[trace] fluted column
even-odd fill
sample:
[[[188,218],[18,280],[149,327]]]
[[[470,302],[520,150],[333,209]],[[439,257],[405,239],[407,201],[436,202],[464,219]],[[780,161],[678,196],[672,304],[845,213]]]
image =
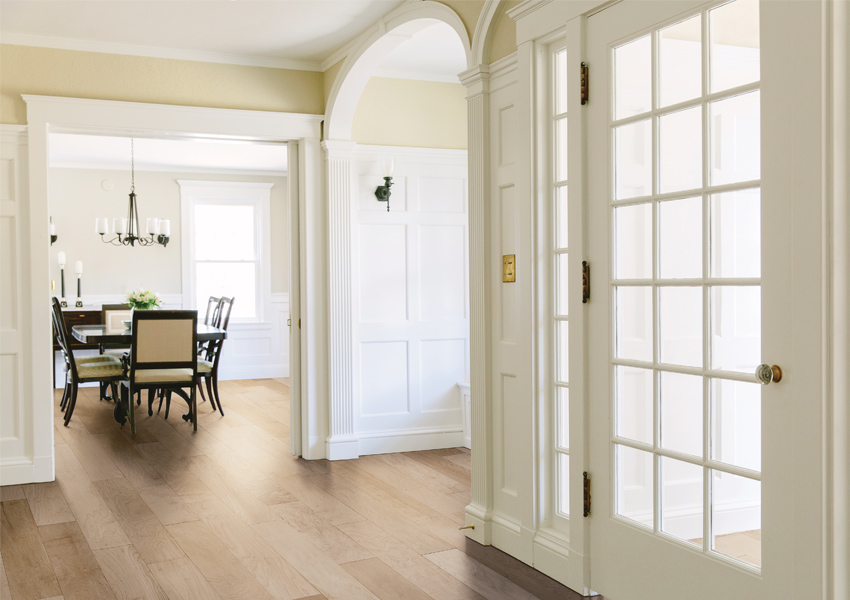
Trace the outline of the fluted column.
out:
[[[481,65],[462,74],[461,81],[467,89],[468,112],[469,226],[470,288],[471,406],[472,485],[471,502],[466,509],[466,524],[475,525],[475,529],[466,530],[467,536],[483,544],[490,544],[490,518],[493,504],[491,387],[490,376],[490,316],[488,263],[489,247],[490,196],[489,99],[489,66]]]
[[[359,457],[358,440],[354,432],[354,408],[352,358],[351,279],[351,246],[352,154],[355,145],[352,141],[328,141],[321,143],[326,154],[328,185],[328,259],[329,371],[329,434],[327,440],[327,458],[332,461]]]

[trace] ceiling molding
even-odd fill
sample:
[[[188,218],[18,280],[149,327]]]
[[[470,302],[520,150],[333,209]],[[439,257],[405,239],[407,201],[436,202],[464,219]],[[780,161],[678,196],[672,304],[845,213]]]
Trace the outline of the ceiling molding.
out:
[[[145,172],[173,174],[209,174],[221,175],[286,177],[289,172],[285,170],[272,170],[250,169],[207,167],[183,167],[175,165],[156,165],[152,164],[144,165],[135,164],[135,172]],[[126,163],[121,164],[115,163],[91,161],[92,162],[50,161],[49,166],[52,169],[87,170],[116,171],[122,171],[130,175]]]
[[[5,44],[123,55],[170,59],[282,69],[320,72],[324,63],[316,61],[306,61],[230,54],[116,43],[11,33],[3,33],[0,42]]]

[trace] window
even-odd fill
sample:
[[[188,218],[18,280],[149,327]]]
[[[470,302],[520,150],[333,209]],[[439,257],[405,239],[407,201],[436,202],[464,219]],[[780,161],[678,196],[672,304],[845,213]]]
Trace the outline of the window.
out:
[[[210,296],[225,296],[236,297],[231,318],[235,321],[261,321],[269,294],[269,266],[270,260],[268,223],[271,183],[250,183],[179,181],[181,188],[184,278],[184,301],[191,308],[204,309]]]

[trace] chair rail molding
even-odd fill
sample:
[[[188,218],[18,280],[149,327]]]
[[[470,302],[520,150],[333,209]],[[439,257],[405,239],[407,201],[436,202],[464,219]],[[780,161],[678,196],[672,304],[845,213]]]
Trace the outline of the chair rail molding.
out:
[[[489,403],[490,328],[488,318],[490,314],[488,263],[489,251],[489,223],[490,139],[489,92],[490,74],[488,65],[480,65],[461,74],[461,82],[467,88],[468,116],[469,219],[470,301],[470,360],[472,475],[471,503],[466,507],[466,525],[475,525],[475,529],[466,530],[469,538],[488,546],[491,542],[491,523],[493,504],[492,486],[493,482],[491,410]]]

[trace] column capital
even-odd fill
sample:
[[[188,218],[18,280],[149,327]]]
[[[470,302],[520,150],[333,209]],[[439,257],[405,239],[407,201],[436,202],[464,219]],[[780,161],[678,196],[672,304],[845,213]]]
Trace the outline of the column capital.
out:
[[[328,158],[352,158],[355,150],[357,146],[356,142],[344,140],[325,140],[321,142],[321,146]]]
[[[489,93],[490,71],[490,66],[483,64],[467,70],[459,74],[460,81],[467,89],[467,99],[471,98],[478,95]]]

